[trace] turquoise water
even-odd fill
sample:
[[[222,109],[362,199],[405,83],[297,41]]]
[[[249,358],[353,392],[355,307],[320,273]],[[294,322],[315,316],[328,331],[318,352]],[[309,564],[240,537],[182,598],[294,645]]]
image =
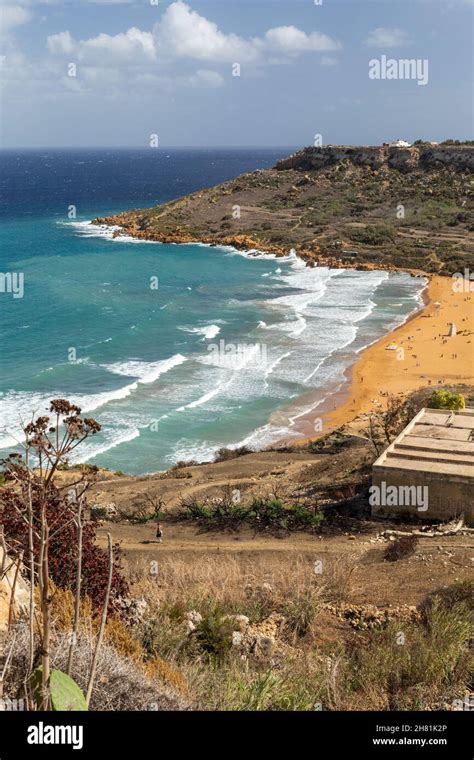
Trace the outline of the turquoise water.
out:
[[[13,446],[21,417],[28,418],[33,410],[44,412],[50,398],[65,397],[75,402],[104,426],[101,433],[77,451],[77,459],[136,474],[160,470],[183,458],[209,459],[219,446],[243,443],[260,446],[294,433],[294,418],[306,409],[299,399],[310,390],[320,399],[338,382],[357,351],[400,322],[416,308],[423,282],[403,274],[307,268],[291,254],[284,259],[244,256],[232,250],[198,245],[175,246],[113,238],[110,232],[88,224],[92,216],[165,200],[248,169],[269,165],[286,152],[218,152],[211,154],[177,152],[150,169],[147,157],[136,152],[1,154],[14,187],[3,207],[1,271],[24,274],[24,297],[15,299],[12,292],[0,292],[2,350],[0,383],[1,455]],[[77,204],[77,220],[67,219],[68,205]]]

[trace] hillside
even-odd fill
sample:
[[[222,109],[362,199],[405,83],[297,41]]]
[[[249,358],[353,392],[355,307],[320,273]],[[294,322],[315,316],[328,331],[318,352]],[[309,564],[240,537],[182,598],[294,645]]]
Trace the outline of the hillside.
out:
[[[115,216],[95,219],[93,224],[120,225],[115,234],[126,234],[139,238],[171,243],[201,242],[232,245],[239,249],[259,249],[284,255],[293,248],[308,261],[335,266],[409,268],[448,275],[467,268],[474,269],[474,215],[470,201],[474,163],[474,148],[470,146],[414,146],[409,148],[329,146],[324,148],[308,147],[279,162],[272,169],[255,171],[218,185],[153,208],[126,211]]]

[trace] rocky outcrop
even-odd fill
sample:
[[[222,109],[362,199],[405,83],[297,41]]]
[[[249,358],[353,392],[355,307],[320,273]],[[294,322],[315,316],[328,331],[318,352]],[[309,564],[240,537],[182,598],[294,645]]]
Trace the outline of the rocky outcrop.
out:
[[[278,162],[273,169],[257,170],[153,208],[136,209],[110,217],[94,219],[93,224],[108,226],[113,236],[130,236],[137,239],[176,244],[201,242],[210,245],[232,246],[239,250],[266,252],[285,257],[293,250],[310,265],[367,270],[379,268],[450,275],[474,267],[474,214],[470,205],[470,186],[474,164],[474,146],[431,146],[426,144],[399,148],[386,145],[371,147],[340,146],[308,147]]]
[[[20,573],[17,577],[15,585],[15,577],[17,565],[9,557],[4,555],[4,550],[0,544],[0,569],[3,568],[3,575],[0,579],[0,633],[7,631],[12,599],[13,588],[14,589],[13,606],[12,611],[15,618],[28,612],[29,600],[29,590],[28,585],[23,579]]]
[[[341,146],[328,146],[326,147],[307,147],[278,162],[275,168],[280,171],[291,169],[299,171],[313,171],[323,169],[344,161],[350,162],[356,166],[368,167],[374,170],[380,170],[383,166],[405,172],[417,170],[427,170],[448,166],[456,171],[474,170],[474,148],[467,146],[441,146],[423,147],[414,146],[403,148],[385,146],[363,147]]]

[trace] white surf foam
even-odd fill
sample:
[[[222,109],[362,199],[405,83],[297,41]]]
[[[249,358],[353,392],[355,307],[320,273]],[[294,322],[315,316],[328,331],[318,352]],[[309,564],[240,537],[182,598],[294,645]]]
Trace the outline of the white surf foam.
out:
[[[202,395],[195,400],[179,407],[175,410],[180,412],[201,406],[209,401],[230,387],[235,378],[238,377],[241,371],[255,360],[259,361],[261,352],[261,348],[259,344],[249,346],[245,346],[241,354],[231,354],[227,355],[220,353],[218,366],[223,369],[231,369],[233,371],[229,377],[227,372],[227,379]],[[213,356],[210,356],[199,359],[203,363],[211,364],[215,366],[215,360]]]
[[[82,220],[84,221],[64,222],[57,222],[61,225],[71,227],[75,230],[77,235],[81,237],[99,237],[111,240],[114,240],[114,233],[119,231],[123,228],[118,225],[96,225],[92,224],[92,220]]]
[[[111,402],[125,399],[138,388],[138,384],[147,384],[152,383],[165,373],[186,360],[184,356],[177,354],[168,359],[155,362],[149,362],[131,361],[102,366],[115,374],[138,378],[136,381],[116,389],[93,394],[87,394],[67,393],[68,400],[81,408],[83,414],[89,413],[105,406]],[[64,397],[64,391],[56,391],[52,390],[46,394],[26,392],[10,392],[0,398],[0,418],[9,421],[10,425],[0,428],[0,449],[15,446],[23,437],[21,429],[21,420],[26,421],[31,418],[32,413],[48,414],[50,399]]]
[[[149,244],[162,245],[159,241],[148,240],[134,237],[129,235],[114,235],[118,232],[123,229],[121,225],[108,225],[92,224],[92,220],[82,220],[84,221],[64,222],[58,222],[58,224],[72,227],[76,230],[76,234],[81,237],[96,237],[105,239],[109,241],[120,243]]]
[[[209,340],[215,337],[220,333],[221,328],[215,324],[205,326],[201,327],[192,327],[194,328],[183,327],[177,328],[185,332],[191,333],[198,334],[203,336],[202,341]]]
[[[72,462],[80,462],[89,461],[101,454],[103,454],[116,447],[124,443],[127,443],[139,437],[140,433],[140,429],[119,430],[107,431],[107,440],[95,446],[92,441],[84,443],[78,451],[70,457]]]
[[[132,360],[101,365],[105,369],[112,373],[130,377],[137,377],[140,384],[146,384],[154,382],[163,374],[186,361],[186,357],[181,354],[176,354],[167,359],[154,362],[146,362],[138,360]]]

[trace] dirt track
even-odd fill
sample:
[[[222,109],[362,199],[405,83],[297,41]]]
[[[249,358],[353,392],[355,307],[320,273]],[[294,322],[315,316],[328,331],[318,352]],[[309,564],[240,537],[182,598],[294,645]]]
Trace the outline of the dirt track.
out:
[[[137,562],[161,561],[170,562],[177,560],[191,564],[207,556],[219,556],[236,560],[251,572],[255,566],[267,569],[270,574],[277,567],[291,573],[295,561],[308,562],[308,573],[317,559],[334,561],[352,554],[356,564],[353,578],[354,588],[352,599],[355,603],[367,603],[383,606],[402,604],[417,604],[432,590],[472,577],[473,537],[467,536],[421,539],[414,557],[394,562],[385,562],[383,556],[387,542],[372,542],[376,534],[387,527],[385,523],[367,525],[369,533],[352,535],[314,535],[299,533],[280,538],[268,537],[248,531],[242,531],[236,534],[200,532],[194,525],[178,523],[164,525],[164,541],[160,545],[155,539],[155,527],[153,523],[138,525],[111,523],[99,530],[99,543],[105,547],[105,532],[110,529],[114,540],[120,541],[130,568]]]

